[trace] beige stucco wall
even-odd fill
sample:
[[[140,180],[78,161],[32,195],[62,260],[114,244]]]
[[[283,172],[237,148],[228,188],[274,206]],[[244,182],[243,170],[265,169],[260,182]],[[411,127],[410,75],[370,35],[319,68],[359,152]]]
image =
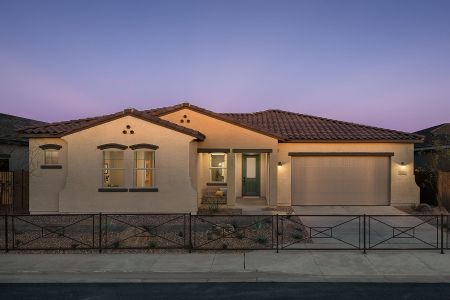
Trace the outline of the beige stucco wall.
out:
[[[420,191],[415,182],[414,175],[414,159],[413,144],[397,143],[279,143],[278,159],[284,164],[278,168],[278,203],[281,205],[291,205],[291,157],[287,155],[290,152],[393,152],[394,156],[391,159],[391,205],[395,205],[418,204],[420,200]],[[400,166],[401,162],[405,163],[404,167]]]
[[[29,168],[29,203],[30,213],[59,212],[59,192],[63,189],[66,182],[67,170],[68,172],[67,163],[68,145],[65,140],[57,138],[42,138],[36,139],[34,138],[29,140],[29,151],[30,155]],[[62,166],[62,169],[41,169],[40,166],[44,164],[44,151],[38,147],[45,144],[57,144],[62,146],[59,152],[59,161]]]
[[[267,184],[267,176],[266,167],[261,166],[262,183],[261,185],[264,189],[261,194],[269,199],[272,205],[276,205],[277,174],[276,169],[277,161],[276,156],[278,145],[278,140],[263,134],[211,117],[186,108],[163,116],[161,118],[172,122],[201,132],[206,135],[206,139],[198,144],[198,148],[216,148],[239,149],[272,149],[273,152],[268,161],[270,169],[272,170],[270,178]],[[228,161],[228,176],[229,174],[228,190],[230,197],[234,198],[240,196],[242,189],[240,181],[241,175],[242,161],[239,154],[230,153]],[[198,189],[199,193],[204,189],[209,179],[207,154],[199,154],[200,160],[199,165],[199,176]],[[264,153],[260,162],[265,162]],[[270,195],[266,195],[266,191],[270,191]],[[234,200],[229,198],[229,202]],[[179,122],[183,119],[183,123]]]
[[[45,170],[45,176],[39,177],[30,177],[30,211],[35,212],[51,211],[68,212],[193,212],[197,211],[196,174],[196,142],[191,142],[194,138],[167,128],[130,116],[125,117],[66,136],[54,143],[65,143],[62,149],[67,154],[67,159],[62,161],[63,170]],[[117,143],[129,146],[134,144],[143,143],[154,144],[160,146],[156,153],[156,186],[159,192],[99,192],[98,188],[102,187],[102,151],[96,148],[99,144]],[[125,153],[125,187],[131,188],[133,184],[133,152],[130,148]],[[136,134],[122,134],[128,124]],[[35,143],[48,143],[41,139],[34,139]]]

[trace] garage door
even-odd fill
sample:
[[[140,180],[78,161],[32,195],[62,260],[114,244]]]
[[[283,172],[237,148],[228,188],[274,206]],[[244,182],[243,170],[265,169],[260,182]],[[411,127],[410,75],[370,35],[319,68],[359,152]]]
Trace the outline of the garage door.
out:
[[[298,157],[292,157],[292,205],[389,205],[390,191],[390,158],[386,156],[302,156]]]

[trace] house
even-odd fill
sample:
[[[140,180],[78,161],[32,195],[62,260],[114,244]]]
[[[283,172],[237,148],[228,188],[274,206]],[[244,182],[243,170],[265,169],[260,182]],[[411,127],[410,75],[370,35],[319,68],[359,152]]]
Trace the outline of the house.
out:
[[[0,113],[0,172],[28,170],[28,139],[23,137],[18,136],[16,131],[22,128],[33,126],[43,125],[46,123],[38,121],[6,114]]]
[[[450,181],[450,153],[450,123],[445,123],[418,131],[415,133],[425,137],[424,142],[420,144],[416,144],[414,149],[415,157],[415,165],[416,181],[421,188],[421,202],[436,205],[438,201],[435,197],[439,194],[445,194],[445,201],[444,205],[450,208]],[[445,186],[446,188],[440,191],[438,186]],[[438,178],[440,174],[441,178]]]
[[[413,180],[414,145],[423,139],[418,135],[278,110],[269,110],[252,113],[216,113],[185,102],[179,105],[140,111],[131,108],[115,114],[43,125],[20,131],[21,135],[30,139],[30,153],[40,153],[30,158],[34,164],[39,165],[38,172],[30,175],[30,213],[68,212],[196,212],[199,206],[215,199],[229,208],[258,198],[267,206],[316,205],[410,205],[419,203],[419,189]]]
[[[415,132],[416,134],[424,136],[425,138],[423,143],[417,144],[415,146],[415,165],[416,169],[421,169],[430,171],[433,166],[434,162],[432,162],[434,156],[437,158],[435,168],[440,170],[450,172],[450,162],[447,157],[436,157],[436,155],[441,156],[444,154],[441,150],[440,154],[437,150],[450,149],[450,123],[445,123],[439,125],[428,128]]]

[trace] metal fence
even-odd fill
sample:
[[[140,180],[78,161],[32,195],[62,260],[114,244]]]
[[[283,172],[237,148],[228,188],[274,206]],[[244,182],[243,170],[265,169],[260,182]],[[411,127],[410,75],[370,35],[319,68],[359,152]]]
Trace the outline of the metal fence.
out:
[[[44,215],[0,215],[0,248],[6,251],[96,251],[174,249],[180,249],[188,251],[213,250],[274,250],[278,251],[291,250],[358,250],[364,252],[374,250],[437,250],[443,253],[445,249],[449,249],[449,215],[258,215],[203,215],[181,214],[46,214]]]

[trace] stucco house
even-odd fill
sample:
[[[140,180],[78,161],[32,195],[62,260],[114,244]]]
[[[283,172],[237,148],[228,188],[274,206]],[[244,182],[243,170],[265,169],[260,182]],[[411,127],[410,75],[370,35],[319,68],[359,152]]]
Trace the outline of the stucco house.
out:
[[[22,128],[42,125],[46,123],[35,120],[20,117],[6,114],[0,113],[0,172],[28,170],[28,141],[26,138],[18,136],[16,131]]]
[[[228,207],[236,207],[239,203],[259,199],[268,206],[315,205],[410,205],[419,203],[419,189],[414,180],[414,144],[422,140],[418,135],[278,110],[269,110],[252,113],[217,113],[186,103],[172,106],[141,111],[131,108],[115,114],[38,126],[22,130],[21,134],[30,139],[30,153],[39,153],[30,158],[30,163],[39,166],[35,174],[30,174],[30,213],[62,212],[196,212],[200,205],[214,199]]]

